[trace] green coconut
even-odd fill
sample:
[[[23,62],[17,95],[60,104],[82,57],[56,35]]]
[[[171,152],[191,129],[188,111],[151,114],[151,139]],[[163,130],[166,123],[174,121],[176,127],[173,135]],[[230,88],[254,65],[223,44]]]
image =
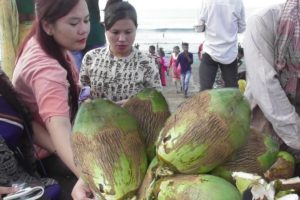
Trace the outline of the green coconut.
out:
[[[157,155],[158,159],[178,173],[190,174],[201,173],[206,173],[210,171],[227,160],[234,152],[246,143],[249,134],[250,124],[250,117],[251,113],[249,104],[238,89],[232,88],[223,88],[203,91],[189,99],[179,106],[177,110],[170,116],[160,134],[157,145]]]
[[[253,174],[257,174],[263,176],[264,172],[270,168],[277,159],[277,155],[279,151],[279,144],[274,140],[273,140],[271,136],[267,134],[259,132],[255,129],[251,129],[249,138],[246,144],[232,155],[230,159],[224,163],[213,170],[212,174],[225,178],[226,180],[233,181],[231,176],[232,172],[244,172]]]
[[[167,102],[162,93],[158,91],[153,88],[146,88],[140,92],[136,95],[128,100],[123,107],[127,109],[132,115],[136,117],[144,140],[149,161],[153,159],[155,155],[155,143],[159,135],[159,133],[163,127],[167,119],[171,115]]]
[[[223,179],[216,176],[208,175],[202,174],[204,175],[176,175],[172,177],[167,177],[157,180],[154,184],[154,188],[151,195],[142,199],[148,200],[150,199],[161,200],[241,200],[241,196],[238,190],[230,183]]]
[[[140,136],[138,125],[136,119],[126,110],[107,100],[96,99],[90,102],[86,102],[82,104],[75,119],[72,138],[72,146],[75,162],[81,173],[82,178],[96,194],[97,198],[107,200],[112,199],[116,200],[127,199],[134,197],[144,177],[147,167],[147,157],[143,142]]]
[[[295,172],[295,158],[288,152],[284,151],[280,151],[277,156],[277,158],[275,162],[264,174],[265,178],[270,181],[278,179],[288,179],[293,177]]]
[[[137,195],[137,199],[141,199],[139,200],[146,199],[144,198],[151,195],[149,195],[153,189],[153,184],[158,177],[156,176],[156,172],[159,167],[159,163],[157,157],[153,157],[155,158],[153,159],[148,167],[146,174],[142,183],[138,191]]]

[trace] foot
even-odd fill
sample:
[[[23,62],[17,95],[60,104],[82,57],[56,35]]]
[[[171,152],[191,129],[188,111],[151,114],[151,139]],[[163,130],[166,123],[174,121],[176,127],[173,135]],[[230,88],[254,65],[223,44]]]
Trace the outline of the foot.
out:
[[[184,98],[188,98],[187,91],[184,91]]]

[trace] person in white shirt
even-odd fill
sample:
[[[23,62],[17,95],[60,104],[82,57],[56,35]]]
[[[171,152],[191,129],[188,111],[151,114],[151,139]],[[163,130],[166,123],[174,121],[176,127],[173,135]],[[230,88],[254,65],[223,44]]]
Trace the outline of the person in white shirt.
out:
[[[265,9],[258,12],[249,19],[247,23],[247,29],[244,38],[244,56],[246,64],[247,80],[247,85],[245,95],[250,102],[253,109],[253,127],[263,132],[273,134],[274,138],[277,138],[281,145],[281,148],[289,151],[293,153],[299,164],[300,158],[300,84],[299,80],[300,70],[300,35],[299,0],[287,0],[285,4],[277,5]]]
[[[212,88],[214,83],[217,71],[220,66],[222,73],[222,78],[224,79],[225,87],[237,87],[237,65],[238,43],[238,33],[243,33],[246,27],[244,7],[242,0],[203,0],[198,15],[198,23],[195,27],[197,32],[201,32],[205,31],[205,42],[203,48],[203,52],[199,70],[200,84],[200,91]]]

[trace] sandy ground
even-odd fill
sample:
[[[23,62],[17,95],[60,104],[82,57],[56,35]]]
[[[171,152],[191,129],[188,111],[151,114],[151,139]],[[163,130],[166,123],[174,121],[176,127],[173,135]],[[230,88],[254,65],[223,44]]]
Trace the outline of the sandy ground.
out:
[[[172,81],[172,77],[170,76],[168,76],[167,82],[167,86],[163,88],[163,92],[162,92],[165,97],[167,101],[171,112],[174,112],[178,106],[179,105],[186,100],[184,97],[183,93],[178,93],[176,92],[176,88],[173,82]],[[198,68],[195,68],[195,66],[192,70],[192,74],[189,85],[188,96],[190,97],[199,92],[199,81]]]

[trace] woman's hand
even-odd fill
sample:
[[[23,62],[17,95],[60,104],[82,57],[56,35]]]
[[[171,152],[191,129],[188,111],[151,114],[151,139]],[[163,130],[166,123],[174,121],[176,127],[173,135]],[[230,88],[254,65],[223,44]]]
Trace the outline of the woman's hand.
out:
[[[18,191],[18,188],[12,187],[4,187],[0,186],[0,200],[2,200],[2,195],[7,194],[9,194],[14,193]]]
[[[85,101],[85,100],[90,98],[91,94],[91,90],[90,86],[84,86],[84,88],[83,86],[79,95],[79,101],[81,102]]]
[[[88,197],[92,196],[92,192],[89,188],[84,182],[81,178],[79,178],[72,191],[71,195],[73,199],[74,200],[92,200],[95,198],[90,198]]]

